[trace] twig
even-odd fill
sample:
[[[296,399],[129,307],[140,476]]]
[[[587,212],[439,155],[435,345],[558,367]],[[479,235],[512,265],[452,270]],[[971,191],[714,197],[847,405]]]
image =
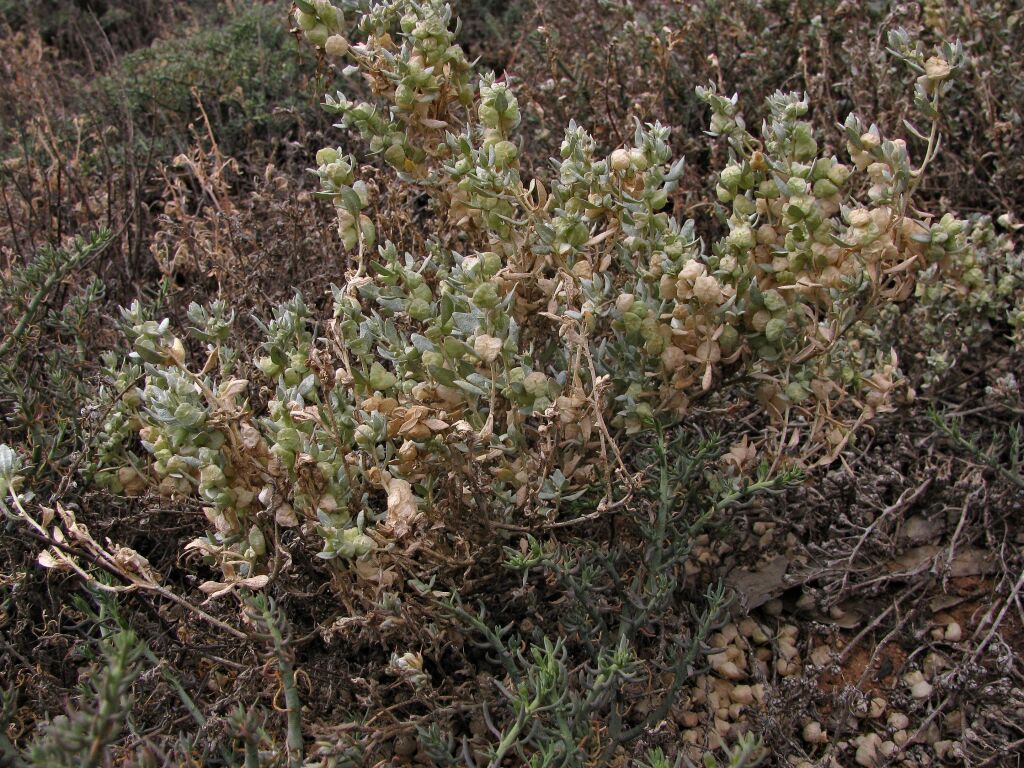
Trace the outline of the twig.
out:
[[[249,635],[214,617],[161,585],[148,581],[144,581],[127,572],[117,564],[116,559],[93,542],[98,551],[94,552],[84,551],[54,538],[38,523],[29,515],[22,505],[19,497],[12,492],[11,496],[19,513],[18,518],[28,523],[34,530],[28,532],[31,537],[65,554],[60,561],[73,570],[87,582],[95,586],[102,591],[115,592],[131,591],[136,589],[155,593],[179,605],[220,629],[241,640],[249,640]],[[80,557],[127,583],[124,587],[113,587],[101,584],[73,561],[69,556]]]
[[[842,595],[846,589],[850,571],[859,552],[870,536],[888,515],[901,511],[915,502],[931,485],[931,478],[927,478],[917,489],[906,489],[893,504],[885,508],[865,530],[859,538],[850,555],[846,558],[847,566],[843,574],[842,581],[838,594]]]
[[[1010,606],[1016,600],[1017,596],[1024,585],[1024,570],[1023,568],[1014,586],[995,619],[988,633],[972,654],[971,661],[972,664],[977,662],[986,646],[990,643],[995,634],[998,630]]]

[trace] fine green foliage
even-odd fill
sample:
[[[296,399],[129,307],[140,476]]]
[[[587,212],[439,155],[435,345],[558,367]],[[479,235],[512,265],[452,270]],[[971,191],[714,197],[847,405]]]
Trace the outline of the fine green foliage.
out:
[[[107,749],[118,739],[131,708],[130,686],[143,671],[142,660],[144,647],[130,630],[123,630],[105,638],[100,645],[100,665],[95,675],[82,689],[83,704],[81,708],[52,719],[41,736],[29,750],[30,765],[40,768],[61,768],[75,766],[94,768],[107,764]]]
[[[230,155],[251,147],[253,143],[269,145],[280,141],[295,131],[305,113],[311,112],[308,98],[295,90],[301,79],[299,68],[308,64],[283,23],[280,4],[251,4],[217,24],[215,16],[201,18],[198,29],[186,36],[161,41],[122,57],[115,69],[95,83],[101,97],[133,117],[144,149],[160,156],[183,152],[189,147],[191,126],[215,136],[222,150]]]
[[[98,306],[104,295],[103,282],[92,280],[72,291],[58,306],[53,307],[55,294],[81,270],[105,251],[112,240],[109,231],[98,231],[88,238],[76,238],[64,248],[42,247],[34,259],[26,265],[15,267],[0,289],[0,317],[4,330],[0,335],[0,404],[4,413],[0,425],[0,438],[25,445],[38,475],[55,468],[83,438],[79,410],[92,389],[84,385],[81,372],[89,356],[84,344],[89,315]],[[43,334],[60,340],[41,349],[35,343]]]

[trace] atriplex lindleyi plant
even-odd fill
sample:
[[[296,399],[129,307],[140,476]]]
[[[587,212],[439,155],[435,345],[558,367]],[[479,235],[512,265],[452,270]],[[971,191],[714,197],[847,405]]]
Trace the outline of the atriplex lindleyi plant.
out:
[[[632,145],[604,153],[581,126],[569,124],[552,179],[522,180],[513,135],[522,118],[510,82],[486,73],[477,77],[458,43],[450,9],[437,1],[334,5],[298,2],[296,23],[326,54],[366,80],[373,102],[329,95],[325,104],[404,180],[425,190],[450,236],[434,242],[425,253],[403,253],[389,240],[379,247],[370,194],[353,157],[334,147],[317,152],[322,193],[336,205],[342,243],[356,253],[356,267],[334,291],[334,317],[318,325],[299,297],[274,312],[258,367],[273,384],[274,396],[265,406],[250,400],[237,355],[227,346],[233,311],[222,304],[190,308],[191,336],[206,345],[206,359],[193,366],[167,321],[150,320],[138,303],[124,314],[134,350],[126,363],[108,359],[113,381],[99,478],[116,488],[139,492],[154,474],[163,493],[197,495],[206,506],[212,533],[191,546],[218,562],[228,580],[264,573],[270,523],[287,526],[311,521],[323,536],[323,559],[355,559],[408,534],[418,517],[441,503],[467,505],[498,520],[555,520],[576,504],[603,510],[632,493],[632,471],[618,445],[628,435],[724,407],[764,417],[729,453],[737,484],[762,455],[804,465],[833,460],[867,419],[908,393],[892,351],[879,344],[870,323],[878,306],[911,298],[917,276],[928,270],[961,271],[965,224],[948,214],[937,219],[916,210],[912,198],[936,149],[942,96],[963,60],[959,47],[946,46],[929,59],[898,32],[890,40],[893,52],[919,73],[915,100],[926,121],[924,157],[915,165],[903,140],[890,140],[852,115],[846,122],[849,162],[823,154],[806,121],[807,100],[779,92],[767,102],[768,118],[759,134],[750,133],[735,101],[709,88],[699,90],[712,112],[710,134],[727,143],[730,158],[715,187],[727,231],[707,243],[714,223],[681,222],[666,209],[681,177],[682,161],[671,161],[668,126],[637,125]],[[136,431],[151,460],[123,461]]]

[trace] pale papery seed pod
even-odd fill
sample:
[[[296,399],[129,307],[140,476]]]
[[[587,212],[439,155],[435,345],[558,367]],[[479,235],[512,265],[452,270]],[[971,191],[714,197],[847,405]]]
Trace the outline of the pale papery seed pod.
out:
[[[691,284],[699,277],[705,273],[705,266],[700,262],[694,259],[687,262],[684,266],[679,275],[680,279],[684,280]]]
[[[871,157],[868,152],[861,149],[857,149],[848,145],[848,149],[851,160],[857,170],[863,171],[871,161]]]
[[[848,216],[850,226],[855,228],[862,229],[868,227],[872,222],[872,217],[871,212],[864,208],[860,208],[851,211]]]
[[[871,210],[870,213],[873,224],[881,230],[887,230],[893,220],[893,211],[887,206],[881,206]]]
[[[345,56],[349,49],[349,44],[344,36],[336,34],[328,37],[324,46],[325,51],[328,56],[339,58]]]
[[[660,277],[659,284],[659,297],[663,300],[668,301],[676,298],[677,286],[677,278],[668,274],[664,274]]]
[[[722,300],[722,291],[720,285],[715,277],[708,275],[702,275],[695,280],[693,288],[693,294],[701,304],[718,306]]]
[[[589,261],[582,259],[574,264],[571,271],[574,276],[583,280],[590,280],[593,276],[593,268]]]
[[[180,365],[184,363],[186,352],[183,342],[179,338],[175,337],[171,345],[169,352],[170,352],[170,356],[176,363]]]
[[[630,166],[630,155],[628,151],[620,148],[613,151],[609,158],[609,165],[613,171],[626,171]]]
[[[693,294],[692,283],[680,275],[676,282],[675,299],[680,302],[686,302]]]
[[[696,353],[697,359],[702,362],[711,364],[719,362],[721,358],[721,350],[717,341],[704,341],[698,347]]]
[[[870,132],[866,132],[860,136],[860,142],[865,148],[869,150],[877,148],[881,143],[881,139],[877,134]]]
[[[756,240],[759,245],[770,245],[775,243],[778,238],[778,232],[770,225],[766,223],[761,225],[756,232]]]
[[[925,75],[929,80],[936,81],[942,80],[948,77],[951,72],[951,65],[943,58],[936,56],[928,58],[924,65]]]
[[[525,390],[534,397],[542,396],[547,394],[548,378],[543,372],[534,371],[527,375],[523,383]]]
[[[501,351],[502,345],[502,340],[498,338],[484,334],[480,334],[474,340],[474,350],[484,363],[488,365],[492,364],[498,357]]]
[[[756,332],[761,333],[763,332],[772,318],[771,313],[763,309],[757,311],[751,316],[750,321],[751,326]]]
[[[318,47],[324,47],[330,34],[328,27],[323,23],[316,23],[311,30],[306,31],[306,36],[308,40]]]
[[[674,372],[682,368],[686,363],[686,352],[675,345],[670,345],[665,348],[661,355],[662,363],[667,372]]]

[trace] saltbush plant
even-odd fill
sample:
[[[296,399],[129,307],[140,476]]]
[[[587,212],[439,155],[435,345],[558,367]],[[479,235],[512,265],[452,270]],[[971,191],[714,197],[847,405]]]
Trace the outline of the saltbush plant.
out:
[[[890,51],[914,72],[920,154],[855,115],[846,120],[846,159],[824,153],[806,119],[811,106],[801,94],[777,93],[767,100],[762,129],[750,131],[737,101],[708,86],[696,90],[711,112],[709,134],[729,155],[713,187],[724,235],[708,239],[709,222],[681,221],[668,207],[684,167],[671,157],[668,126],[636,124],[630,145],[603,149],[581,125],[569,123],[550,177],[523,179],[516,130],[522,117],[510,78],[476,72],[456,39],[458,27],[449,7],[435,0],[344,4],[299,0],[294,22],[325,57],[364,79],[370,100],[330,94],[324,107],[367,143],[371,157],[427,196],[442,233],[420,253],[403,252],[388,236],[356,157],[335,146],[315,153],[321,196],[335,205],[340,244],[354,254],[354,268],[332,292],[333,315],[319,319],[299,295],[273,312],[259,358],[244,362],[230,346],[234,309],[221,302],[189,308],[187,338],[137,304],[123,312],[131,355],[105,358],[111,382],[94,409],[105,416],[95,479],[115,491],[195,498],[202,504],[210,531],[187,547],[220,569],[221,580],[202,585],[211,594],[266,585],[280,565],[277,540],[283,527],[318,533],[318,556],[338,572],[372,575],[412,542],[450,544],[460,537],[433,521],[472,515],[488,529],[526,533],[614,513],[627,514],[643,542],[646,567],[633,569],[624,550],[569,540],[553,549],[529,536],[505,552],[505,564],[528,578],[545,573],[577,601],[565,637],[537,636],[528,652],[447,588],[439,606],[490,646],[507,676],[501,689],[509,711],[486,750],[461,755],[495,766],[513,752],[529,765],[566,765],[599,716],[609,718],[605,761],[666,713],[726,597],[716,591],[678,652],[667,695],[640,724],[623,722],[622,690],[643,675],[637,631],[668,609],[695,536],[727,507],[798,482],[804,469],[836,460],[866,421],[914,395],[880,329],[893,322],[891,306],[914,301],[968,303],[987,316],[1019,302],[1020,282],[987,265],[986,224],[918,211],[914,196],[938,148],[943,97],[965,59],[959,44],[927,53],[899,31],[890,36]],[[748,428],[705,440],[690,439],[722,411],[741,415]],[[435,759],[459,750],[443,733],[423,731]],[[420,673],[415,654],[396,657],[396,674]],[[581,647],[586,667],[568,663],[568,646]],[[599,593],[614,604],[605,612],[587,609]]]
[[[852,117],[846,123],[850,162],[822,155],[805,117],[810,105],[796,93],[771,96],[761,134],[749,133],[737,103],[708,87],[698,91],[712,111],[710,134],[727,143],[730,158],[715,186],[729,232],[707,246],[695,221],[680,222],[664,210],[683,167],[669,156],[667,126],[637,124],[633,144],[603,155],[582,126],[568,126],[553,180],[521,180],[513,132],[521,117],[511,84],[486,73],[473,85],[465,56],[455,42],[450,10],[439,4],[382,3],[361,14],[322,3],[299,3],[295,21],[329,56],[348,60],[348,74],[362,74],[382,103],[356,102],[339,93],[324,104],[405,179],[430,193],[434,214],[448,219],[461,250],[435,242],[425,254],[400,253],[390,241],[378,246],[370,196],[354,158],[333,147],[316,153],[323,196],[335,202],[341,243],[357,253],[358,270],[334,294],[334,317],[315,335],[313,318],[300,297],[276,311],[258,367],[277,389],[262,418],[256,418],[226,342],[231,314],[224,305],[190,309],[191,334],[208,345],[206,360],[190,368],[182,339],[134,306],[124,317],[146,380],[137,397],[121,398],[119,411],[139,404],[135,423],[165,491],[195,490],[241,555],[264,550],[246,511],[267,507],[284,519],[317,519],[325,532],[347,519],[356,530],[380,516],[368,501],[377,490],[389,496],[388,526],[405,533],[422,504],[430,505],[449,471],[463,465],[485,474],[495,499],[522,515],[557,518],[564,503],[588,494],[605,506],[628,492],[628,470],[614,450],[617,437],[693,416],[705,405],[750,403],[763,410],[770,423],[792,428],[791,461],[830,461],[852,436],[852,428],[901,396],[901,374],[892,351],[856,340],[881,303],[908,299],[920,272],[963,270],[964,223],[947,213],[938,219],[915,211],[912,195],[935,152],[942,93],[963,59],[952,45],[928,57],[897,32],[891,41],[894,52],[918,72],[916,103],[930,124],[922,159],[915,167],[905,144]],[[323,554],[366,553],[366,539],[347,545],[333,534]]]

